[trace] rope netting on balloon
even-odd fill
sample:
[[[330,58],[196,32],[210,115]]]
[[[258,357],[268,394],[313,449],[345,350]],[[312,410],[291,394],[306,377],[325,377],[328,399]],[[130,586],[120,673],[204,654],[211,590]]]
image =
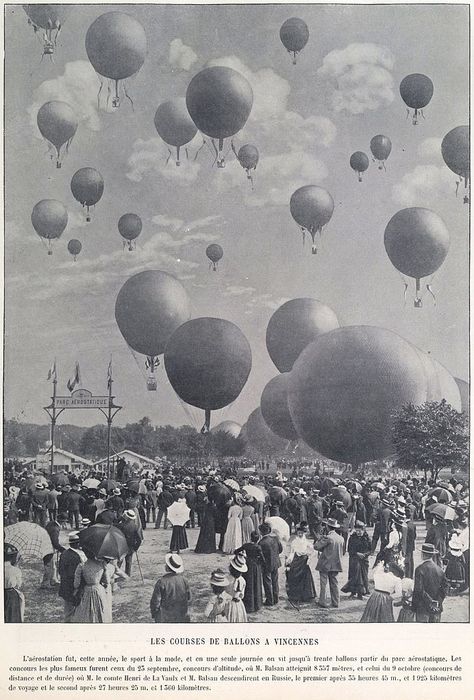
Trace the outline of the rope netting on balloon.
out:
[[[415,306],[422,306],[423,299],[426,298],[426,293],[429,293],[433,300],[434,306],[436,306],[436,297],[433,286],[434,274],[425,279],[429,281],[424,281],[424,289],[420,285],[420,289],[416,290],[414,298]],[[397,272],[404,286],[404,306],[406,306],[407,301],[408,291],[413,281],[413,278],[408,277],[399,272]]]
[[[105,108],[102,108],[104,112],[109,112],[110,108],[115,109],[119,107],[121,103],[121,95],[129,101],[133,112],[134,112],[134,103],[128,91],[129,81],[133,80],[137,74],[135,74],[126,79],[122,79],[118,80],[105,77],[96,72],[99,83],[99,87],[97,95],[97,106],[98,110],[101,110],[101,96],[104,88],[106,85]]]

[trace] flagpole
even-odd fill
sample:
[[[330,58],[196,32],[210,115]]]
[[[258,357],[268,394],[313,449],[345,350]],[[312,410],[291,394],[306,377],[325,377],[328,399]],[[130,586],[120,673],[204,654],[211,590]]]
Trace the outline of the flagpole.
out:
[[[56,419],[56,390],[57,386],[56,363],[56,358],[54,361],[53,387],[52,405],[51,428],[51,448],[50,471],[52,475],[54,471],[54,438]]]
[[[110,471],[110,453],[111,435],[112,419],[113,421],[112,410],[113,403],[112,394],[112,386],[113,382],[112,375],[112,356],[110,359],[108,377],[108,402],[107,425],[107,478],[110,479],[111,478]]]

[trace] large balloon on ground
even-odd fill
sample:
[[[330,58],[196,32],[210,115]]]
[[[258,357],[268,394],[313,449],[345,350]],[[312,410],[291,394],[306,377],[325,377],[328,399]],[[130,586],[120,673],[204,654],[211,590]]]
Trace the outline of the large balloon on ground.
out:
[[[178,327],[190,319],[190,306],[188,296],[182,284],[170,274],[159,270],[148,270],[137,274],[128,279],[119,291],[115,305],[115,317],[121,333],[128,345],[135,351],[152,359],[162,354],[170,337]]]
[[[462,413],[463,411],[469,419],[470,409],[470,386],[468,382],[459,378],[455,377],[455,380],[458,387],[460,393]]]
[[[250,415],[247,421],[242,428],[241,435],[242,439],[246,442],[248,449],[257,451],[261,454],[270,456],[284,451],[288,445],[288,441],[277,436],[272,432],[265,422],[262,415],[260,407],[257,407]]]
[[[231,437],[238,438],[242,430],[242,426],[238,423],[230,420],[226,420],[213,427],[211,431],[212,433],[223,432],[231,436]]]
[[[262,393],[260,406],[263,418],[270,429],[279,437],[289,440],[298,440],[298,435],[293,424],[289,410],[287,394],[288,379],[289,375],[285,373],[272,378],[266,385]]]
[[[133,17],[123,12],[113,11],[101,15],[92,23],[87,31],[85,41],[86,51],[90,62],[97,73],[115,83],[115,93],[112,103],[113,107],[118,107],[120,102],[119,87],[119,81],[126,79],[137,73],[143,65],[147,49],[146,34],[141,24]]]
[[[222,154],[224,139],[233,136],[243,128],[250,114],[253,103],[253,92],[249,82],[243,75],[231,68],[223,66],[212,66],[204,69],[194,76],[187,89],[186,96],[186,103],[188,111],[196,127],[204,134],[212,139],[218,140],[217,163],[219,167],[224,167],[224,158]]]
[[[171,385],[181,400],[206,411],[206,420],[203,430],[207,431],[210,426],[210,412],[227,406],[238,397],[248,378],[251,369],[252,359],[250,345],[242,332],[235,324],[223,319],[204,317],[189,321],[178,328],[167,342],[164,358],[166,371]]]
[[[438,394],[436,401],[440,402],[444,399],[452,408],[459,412],[462,412],[462,404],[460,392],[458,385],[456,381],[449,371],[439,362],[435,358],[431,358],[436,371],[436,382],[435,386]]]
[[[339,327],[337,316],[331,308],[315,299],[307,298],[296,298],[285,303],[274,312],[268,324],[266,334],[266,343],[269,354],[274,364],[280,372],[289,372],[292,368],[294,363],[305,347],[320,335]]]
[[[449,250],[450,238],[446,225],[439,215],[428,209],[416,207],[399,210],[391,219],[385,228],[384,243],[387,254],[394,267],[404,275],[415,278],[416,282],[416,289],[415,306],[421,306],[421,300],[418,296],[420,289],[420,279],[432,275],[443,263]]]
[[[290,212],[293,218],[303,231],[303,242],[305,231],[309,232],[313,242],[312,250],[313,254],[317,252],[317,247],[315,243],[315,237],[317,233],[321,233],[323,227],[328,223],[332,216],[334,208],[334,202],[332,197],[328,191],[321,187],[313,185],[308,185],[300,188],[293,193],[290,200]]]
[[[288,399],[291,416],[297,432],[306,443],[326,457],[345,463],[360,463],[386,457],[394,452],[391,436],[393,414],[409,402],[417,405],[425,402],[427,397],[427,384],[422,365],[413,347],[397,334],[382,328],[363,326],[351,326],[337,329],[321,336],[303,350],[290,375],[288,386]]]
[[[307,24],[301,19],[293,16],[284,22],[280,29],[280,39],[283,45],[290,54],[293,54],[293,64],[296,64],[296,56],[307,44],[309,37],[309,30]]]

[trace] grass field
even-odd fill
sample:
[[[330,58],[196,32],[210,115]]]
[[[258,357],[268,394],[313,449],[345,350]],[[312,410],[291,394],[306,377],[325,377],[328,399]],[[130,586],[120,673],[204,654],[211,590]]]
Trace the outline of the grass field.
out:
[[[171,530],[156,530],[152,526],[144,531],[145,539],[139,551],[139,556],[144,582],[142,582],[135,557],[133,563],[132,576],[115,591],[113,601],[113,618],[115,623],[151,623],[149,604],[155,582],[164,572],[164,556],[169,550]],[[286,597],[284,567],[280,568],[280,603],[272,608],[265,608],[249,616],[249,623],[330,623],[359,622],[366,601],[359,601],[342,594],[339,609],[318,609],[314,602],[302,604],[298,612],[290,603]],[[230,557],[222,554],[195,554],[193,550],[198,537],[199,529],[188,529],[189,549],[181,553],[185,567],[185,574],[192,590],[191,621],[197,623],[205,622],[203,611],[210,596],[209,577],[211,571],[218,567],[227,569]],[[63,601],[57,596],[57,589],[45,590],[39,588],[42,575],[42,563],[22,565],[26,602],[25,623],[62,623]],[[441,622],[467,622],[469,615],[469,595],[446,598]],[[319,578],[315,568],[317,557],[315,552],[309,559],[315,582],[319,594]],[[417,523],[417,550],[425,538],[424,525]],[[344,570],[339,577],[340,587],[347,581],[348,555],[343,562]],[[60,536],[63,543],[67,543],[67,531],[63,531]],[[419,555],[415,559],[415,567],[419,562]]]

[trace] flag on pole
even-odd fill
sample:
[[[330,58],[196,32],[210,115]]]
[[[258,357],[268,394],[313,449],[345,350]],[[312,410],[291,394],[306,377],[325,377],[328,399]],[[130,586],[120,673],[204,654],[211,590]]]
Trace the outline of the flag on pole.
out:
[[[113,379],[112,378],[112,358],[111,358],[108,365],[107,374],[107,388],[109,389],[111,388]]]
[[[67,385],[68,390],[71,392],[74,390],[75,386],[79,384],[81,381],[79,362],[76,362],[75,367],[74,375],[68,380]]]
[[[55,380],[57,379],[56,366],[56,362],[55,360],[53,364],[48,371],[47,380]]]

